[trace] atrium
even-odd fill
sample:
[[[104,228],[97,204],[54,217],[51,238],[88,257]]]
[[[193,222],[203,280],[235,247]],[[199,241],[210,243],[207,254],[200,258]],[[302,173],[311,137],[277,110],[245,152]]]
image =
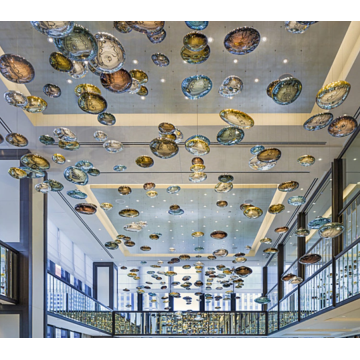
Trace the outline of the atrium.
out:
[[[0,275],[0,338],[180,338],[307,338],[343,338],[360,336],[360,130],[358,126],[360,81],[360,21],[7,21],[3,18],[0,22]]]

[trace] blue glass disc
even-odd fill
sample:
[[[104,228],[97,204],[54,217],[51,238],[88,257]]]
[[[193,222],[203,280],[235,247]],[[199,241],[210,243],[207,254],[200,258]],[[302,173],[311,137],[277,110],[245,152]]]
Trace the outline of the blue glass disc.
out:
[[[190,29],[197,30],[203,30],[208,26],[209,22],[210,21],[185,21],[185,23]]]
[[[86,185],[88,182],[88,176],[86,172],[77,167],[73,166],[68,166],[64,171],[64,175],[65,179],[72,183],[79,185]]]
[[[333,120],[333,114],[329,113],[319,113],[309,118],[303,125],[304,128],[309,131],[314,131],[322,129],[329,125]]]
[[[95,168],[92,168],[87,171],[88,175],[95,176],[99,176],[100,174],[100,170],[99,170]]]
[[[86,160],[81,160],[75,163],[75,167],[80,168],[82,170],[86,172],[90,169],[93,168],[93,164],[90,161]]]
[[[319,227],[318,234],[323,238],[333,238],[338,236],[344,232],[345,228],[341,223],[334,222],[330,222],[330,223],[323,225],[320,229]]]
[[[265,147],[262,145],[257,145],[255,146],[250,149],[251,154],[256,155],[260,153],[261,151],[265,150]]]
[[[55,143],[55,139],[52,137],[48,135],[41,135],[39,138],[39,140],[42,144],[47,145],[53,145]]]
[[[182,81],[181,87],[183,94],[187,97],[192,100],[195,100],[205,96],[206,95],[211,91],[212,87],[212,82],[210,78],[204,75],[195,75],[187,78]]]
[[[320,216],[318,217],[317,217],[313,220],[308,223],[308,227],[311,229],[318,229],[322,226],[326,224],[331,222],[328,218],[324,218]]]
[[[177,193],[181,190],[180,186],[176,185],[172,186],[169,186],[166,191],[170,194],[175,194]]]
[[[114,171],[119,172],[123,172],[128,168],[124,165],[115,165],[113,169]]]
[[[305,204],[306,200],[307,199],[303,196],[293,196],[288,199],[288,204],[295,206],[297,206]]]
[[[243,140],[244,136],[244,131],[237,127],[232,127],[226,127],[220,130],[217,135],[217,140],[220,144],[229,146],[234,145],[239,143]]]
[[[83,192],[82,192],[79,190],[69,190],[71,191],[67,191],[67,195],[75,199],[80,199],[82,200],[87,198],[87,194]]]

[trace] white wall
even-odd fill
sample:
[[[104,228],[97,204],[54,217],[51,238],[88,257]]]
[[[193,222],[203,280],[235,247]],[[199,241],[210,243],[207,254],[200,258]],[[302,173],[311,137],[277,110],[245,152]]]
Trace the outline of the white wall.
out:
[[[13,178],[8,174],[9,167],[18,167],[20,162],[13,160],[5,160],[0,162],[0,236],[0,240],[7,242],[19,242],[20,240],[19,230],[20,222],[20,181]]]
[[[0,314],[0,338],[19,338],[20,336],[20,315],[16,314]]]

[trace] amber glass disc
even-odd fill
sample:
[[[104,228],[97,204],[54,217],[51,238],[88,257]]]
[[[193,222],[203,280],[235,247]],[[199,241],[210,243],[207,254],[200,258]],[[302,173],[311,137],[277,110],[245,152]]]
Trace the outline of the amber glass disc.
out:
[[[252,269],[248,267],[244,266],[242,266],[234,269],[234,273],[240,276],[241,277],[246,277],[251,274],[252,274]]]
[[[211,236],[212,238],[220,240],[225,238],[227,237],[227,233],[225,231],[217,230],[219,231],[214,231],[210,234],[210,238]]]
[[[254,120],[247,114],[241,111],[232,109],[226,109],[219,112],[220,118],[230,125],[232,125],[238,127],[242,129],[248,129],[254,126]]]
[[[119,215],[122,217],[133,218],[139,216],[139,211],[138,211],[134,209],[129,209],[128,208],[121,210],[119,213]]]
[[[148,76],[144,71],[135,69],[129,72],[132,79],[134,79],[138,80],[141,85],[143,85],[148,82]]]
[[[6,137],[5,139],[8,144],[18,147],[25,147],[28,145],[28,141],[26,137],[18,133],[9,133]]]
[[[149,198],[155,198],[159,195],[158,194],[156,191],[150,190],[151,191],[147,191],[146,194]]]
[[[224,45],[227,50],[231,53],[237,55],[242,55],[250,53],[256,49],[260,42],[260,33],[256,29],[249,27],[243,27],[230,31],[226,36],[224,40]]]
[[[285,226],[283,227],[279,227],[274,230],[275,232],[281,234],[286,233],[289,229],[289,228]]]
[[[39,113],[44,111],[47,107],[47,102],[41,98],[36,96],[28,96],[27,98],[28,102],[26,106],[23,107],[24,110],[31,113]]]
[[[33,154],[29,153],[31,154],[26,154],[21,157],[20,160],[23,165],[33,170],[38,170],[42,171],[49,170],[50,168],[50,163],[43,157],[37,154]]]
[[[251,219],[255,219],[259,217],[263,214],[263,212],[259,207],[251,206],[249,208],[248,206],[244,212],[244,214],[247,218]]]
[[[291,273],[289,273],[285,275],[280,279],[283,281],[289,281],[295,277],[297,276]]]
[[[149,183],[145,183],[143,186],[143,189],[149,191],[147,190],[151,190],[155,189],[156,185],[154,183],[150,182],[147,182]]]
[[[110,250],[114,250],[118,249],[119,246],[118,245],[115,241],[113,242],[114,241],[111,241],[107,242],[104,244],[106,248]]]
[[[321,255],[315,254],[305,254],[299,259],[299,263],[302,264],[313,264],[318,263],[322,259]]]
[[[327,109],[327,110],[335,108],[341,105],[345,100],[350,92],[351,86],[348,82],[339,80],[341,81],[336,81],[329,84],[320,89],[316,96],[316,102],[319,107],[323,109]]]
[[[95,214],[97,210],[97,206],[95,204],[87,203],[80,203],[75,206],[75,209],[78,213],[86,215],[91,215]]]
[[[275,162],[279,160],[281,156],[281,151],[278,149],[274,148],[270,148],[262,151],[258,154],[257,155],[257,159],[262,162],[269,163]]]
[[[223,200],[221,201],[217,201],[216,204],[218,207],[226,207],[228,206],[228,202]]]
[[[56,70],[62,72],[69,72],[74,69],[73,68],[73,62],[61,53],[59,52],[54,52],[50,54],[49,58],[49,62],[52,67]]]
[[[79,97],[84,93],[93,93],[101,95],[101,92],[99,88],[92,84],[88,84],[84,83],[86,84],[80,84],[75,87],[74,91],[77,97]]]
[[[271,244],[272,242],[273,241],[269,238],[266,237],[262,239],[261,238],[260,243],[268,244]]]
[[[266,254],[273,254],[278,252],[279,250],[275,248],[268,248],[262,251]]]
[[[187,48],[184,46],[181,50],[180,54],[182,59],[188,63],[189,64],[200,64],[204,62],[209,58],[210,54],[210,47],[207,45],[206,47],[199,51],[192,51]]]
[[[102,73],[100,77],[100,80],[103,87],[108,90],[115,93],[121,93],[125,92],[130,89],[130,88],[132,84],[132,80],[131,76],[128,71],[125,70],[125,69],[121,69],[113,73],[109,74]]]
[[[136,94],[140,96],[147,96],[148,94],[148,90],[145,86],[141,86],[139,91]]]
[[[122,195],[129,195],[132,191],[130,187],[128,186],[120,186],[118,189],[119,194]]]
[[[135,246],[135,242],[131,240],[125,240],[124,243],[124,245],[128,247],[132,247]]]
[[[152,249],[150,248],[152,247],[148,246],[144,245],[146,246],[142,246],[141,245],[140,250],[145,251],[149,251]]]
[[[200,32],[194,31],[184,36],[183,41],[184,46],[189,50],[195,52],[203,50],[208,45],[208,41],[206,36]]]
[[[69,141],[59,140],[58,147],[65,150],[71,150],[69,151],[78,150],[80,148],[80,144],[76,141]]]
[[[268,212],[271,214],[280,214],[284,209],[285,211],[285,206],[282,204],[273,204],[275,205],[271,205],[268,209]]]
[[[154,164],[154,160],[150,157],[145,155],[137,158],[136,161],[135,161],[138,166],[144,168],[149,168],[153,166]]]
[[[287,105],[292,103],[299,97],[302,90],[302,85],[300,81],[292,76],[289,76],[282,79],[273,86],[271,93],[272,98],[277,104],[282,105]]]
[[[24,58],[18,55],[7,54],[3,54],[0,58],[0,73],[8,80],[15,83],[21,84],[25,84],[30,82],[34,79],[35,75],[35,71],[33,67],[30,62],[29,62]]]
[[[161,31],[165,25],[165,21],[126,21],[126,24],[132,29],[141,33],[146,34],[155,34]]]
[[[75,79],[79,79],[84,78],[88,71],[88,66],[86,63],[78,61],[72,61],[73,65],[73,69],[68,73],[69,75],[70,76]]]
[[[194,231],[191,235],[191,236],[196,238],[203,237],[204,235],[204,233],[199,231],[195,232]]]
[[[107,109],[107,103],[105,99],[100,95],[95,93],[91,93],[85,92],[79,97],[78,101],[78,105],[80,109],[87,113],[94,114],[99,114]]]
[[[196,157],[192,159],[192,163],[193,165],[198,164],[204,164],[204,160],[203,159],[199,157]]]
[[[65,157],[62,155],[57,153],[53,155],[52,158],[53,161],[58,164],[64,164],[66,161]]]
[[[231,182],[227,183],[220,182],[216,184],[215,189],[214,187],[215,192],[220,193],[226,193],[232,190],[233,188],[233,184]]]
[[[104,202],[100,204],[100,208],[104,210],[104,211],[108,211],[112,209],[113,207],[113,205],[112,204],[107,202]]]
[[[356,120],[353,117],[345,115],[337,118],[333,120],[330,124],[328,128],[328,132],[331,136],[336,137],[343,137],[351,135],[356,129],[358,125]]]
[[[66,36],[72,31],[74,26],[74,22],[72,21],[30,21],[31,24],[36,30],[45,35],[52,38],[58,38]]]
[[[303,166],[306,167],[313,165],[315,162],[315,157],[314,157],[310,155],[304,155],[300,157],[297,160],[298,163]]]
[[[228,255],[228,251],[225,249],[217,249],[219,250],[215,250],[213,253],[213,256],[220,257],[226,257]]]
[[[22,179],[27,177],[27,172],[19,168],[15,167],[10,167],[10,169],[8,171],[9,175],[14,178],[17,179]]]
[[[290,192],[295,190],[298,189],[299,185],[299,183],[295,181],[286,181],[288,182],[284,182],[278,185],[278,190],[282,192]]]
[[[115,29],[122,33],[128,33],[132,31],[132,29],[127,25],[125,21],[114,21],[113,24]]]
[[[162,122],[164,123],[159,124],[158,128],[160,132],[161,133],[166,134],[170,134],[174,133],[176,129],[174,125],[170,123]]]

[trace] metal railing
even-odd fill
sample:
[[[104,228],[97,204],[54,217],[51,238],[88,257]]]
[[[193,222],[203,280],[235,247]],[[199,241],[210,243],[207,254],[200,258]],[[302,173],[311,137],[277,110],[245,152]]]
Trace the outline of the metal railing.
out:
[[[47,295],[47,309],[48,313],[59,316],[64,317],[68,319],[110,334],[112,333],[112,310],[94,299],[58,278],[49,273],[47,275],[47,286],[48,290]]]
[[[244,336],[257,336],[266,335],[266,312],[252,312],[248,311],[240,312],[180,312],[114,312],[115,330],[115,336],[149,336],[167,335],[165,336],[187,335],[204,336],[208,335],[215,336],[219,335]]]
[[[0,297],[5,301],[11,303],[17,303],[18,295],[18,283],[17,279],[18,273],[18,259],[19,253],[6,244],[0,241]]]

